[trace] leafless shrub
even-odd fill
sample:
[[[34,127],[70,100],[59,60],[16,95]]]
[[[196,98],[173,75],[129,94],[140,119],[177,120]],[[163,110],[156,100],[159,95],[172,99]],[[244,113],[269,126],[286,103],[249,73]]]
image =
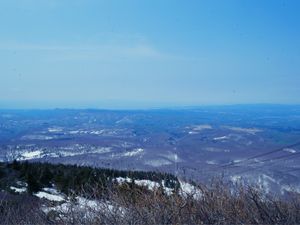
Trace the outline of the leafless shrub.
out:
[[[77,193],[70,197],[73,201],[70,200],[68,207],[60,211],[49,212],[47,217],[41,213],[38,209],[40,205],[31,200],[20,198],[18,201],[29,203],[24,209],[18,206],[10,207],[4,213],[1,211],[1,218],[4,224],[106,224],[172,224],[300,224],[300,199],[299,195],[295,193],[290,195],[288,201],[275,196],[267,195],[259,188],[239,185],[233,187],[219,180],[215,180],[210,186],[197,186],[202,193],[201,198],[195,198],[192,192],[183,196],[179,193],[175,193],[170,195],[166,194],[162,187],[151,191],[146,188],[126,183],[119,185],[115,185],[109,188],[104,192],[99,190],[100,187],[89,187],[85,187],[80,194]],[[83,196],[86,202],[78,203],[78,195]],[[1,206],[1,210],[3,208],[3,202],[0,198]]]
[[[46,216],[40,209],[41,205],[35,198],[29,195],[13,195],[6,192],[1,192],[0,197],[0,224],[6,225],[39,224],[52,224],[52,222],[48,220]]]

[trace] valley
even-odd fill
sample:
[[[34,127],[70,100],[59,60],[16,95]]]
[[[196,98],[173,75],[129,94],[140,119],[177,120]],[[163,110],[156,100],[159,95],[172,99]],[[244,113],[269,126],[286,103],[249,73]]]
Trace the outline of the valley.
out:
[[[202,107],[178,109],[133,110],[0,110],[0,158],[2,162],[22,161],[59,163],[92,167],[139,171],[150,171],[165,172],[200,183],[208,183],[212,178],[221,177],[228,181],[257,184],[262,187],[268,192],[274,192],[284,195],[290,190],[300,191],[300,106],[245,105],[241,106]]]

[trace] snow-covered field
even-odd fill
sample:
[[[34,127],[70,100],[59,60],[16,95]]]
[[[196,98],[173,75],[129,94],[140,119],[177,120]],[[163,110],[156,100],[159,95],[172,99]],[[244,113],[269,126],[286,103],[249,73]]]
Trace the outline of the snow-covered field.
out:
[[[112,151],[110,147],[101,147],[85,148],[81,146],[73,146],[69,147],[65,147],[60,149],[58,149],[54,152],[49,151],[44,149],[33,149],[32,151],[26,150],[16,150],[13,155],[7,155],[7,158],[11,160],[15,159],[19,161],[30,160],[35,159],[39,159],[49,157],[47,158],[67,157],[76,156],[88,154],[101,154],[108,153]],[[139,153],[141,152],[136,152]]]

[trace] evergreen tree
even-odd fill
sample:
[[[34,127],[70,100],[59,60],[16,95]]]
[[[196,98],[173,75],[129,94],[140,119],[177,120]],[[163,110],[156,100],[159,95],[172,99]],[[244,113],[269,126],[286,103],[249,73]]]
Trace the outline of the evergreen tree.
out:
[[[15,170],[20,170],[21,168],[20,163],[16,160],[14,160],[12,164],[12,168]]]
[[[28,192],[30,193],[34,193],[39,191],[40,190],[40,186],[36,178],[32,173],[28,173],[26,176],[26,181],[28,185]]]
[[[41,184],[48,186],[51,182],[53,178],[53,174],[49,168],[50,167],[46,167],[43,171],[40,179]]]
[[[5,176],[5,172],[3,168],[1,166],[0,168],[0,179]]]

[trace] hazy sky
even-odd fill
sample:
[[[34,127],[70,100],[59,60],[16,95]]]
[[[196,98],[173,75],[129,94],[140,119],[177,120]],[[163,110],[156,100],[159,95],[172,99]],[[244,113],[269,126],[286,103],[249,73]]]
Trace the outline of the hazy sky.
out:
[[[248,103],[300,103],[300,1],[242,0],[238,1],[224,0],[215,1],[185,0],[117,0],[0,0],[0,107],[18,108],[25,107],[132,107],[153,106]]]

